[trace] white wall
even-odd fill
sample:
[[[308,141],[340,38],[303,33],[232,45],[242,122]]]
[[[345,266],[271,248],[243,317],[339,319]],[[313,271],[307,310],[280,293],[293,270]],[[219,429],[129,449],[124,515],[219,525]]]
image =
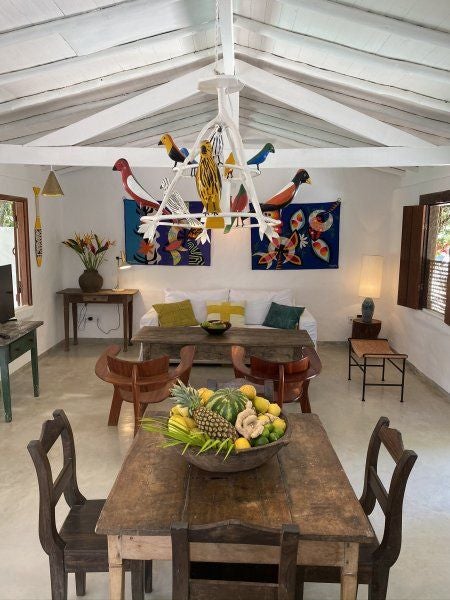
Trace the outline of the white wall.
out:
[[[446,325],[443,320],[428,311],[410,309],[397,304],[398,278],[403,206],[418,204],[420,195],[450,189],[450,168],[427,168],[407,175],[402,182],[402,186],[394,192],[392,202],[389,256],[385,290],[388,304],[392,307],[386,313],[386,330],[393,345],[399,351],[407,353],[412,364],[448,392],[450,392],[450,371],[449,367],[450,347],[450,326]]]
[[[41,198],[40,203],[40,211],[43,230],[43,265],[38,269],[34,256],[34,232],[35,210],[34,195],[32,187],[36,185],[42,187],[48,172],[37,167],[26,167],[0,166],[0,193],[15,196],[28,198],[29,229],[30,237],[32,289],[33,303],[32,309],[17,313],[19,318],[44,321],[44,325],[38,329],[38,350],[41,354],[63,338],[63,329],[60,311],[57,306],[56,291],[61,288],[62,277],[61,260],[61,250],[59,242],[61,235],[62,203],[59,199]],[[10,364],[10,373],[29,361],[29,352],[22,357]]]
[[[360,312],[361,299],[357,296],[361,254],[384,254],[389,241],[390,210],[392,194],[399,181],[397,176],[368,169],[310,170],[313,185],[302,185],[297,202],[325,202],[342,198],[340,248],[340,265],[338,270],[272,271],[251,271],[249,230],[234,231],[226,236],[219,232],[213,232],[212,265],[208,267],[135,266],[121,274],[121,287],[136,287],[141,291],[135,302],[135,329],[144,312],[162,298],[162,290],[167,287],[184,289],[224,287],[248,288],[294,287],[297,303],[308,307],[318,320],[319,340],[345,340],[350,334],[349,316]],[[115,260],[116,250],[124,247],[123,190],[119,174],[107,169],[83,169],[65,175],[61,180],[65,194],[64,201],[63,236],[70,236],[76,231],[93,231],[117,240],[118,246],[108,253],[109,259],[100,269],[106,288],[115,284]],[[294,173],[290,170],[266,170],[255,180],[260,200],[268,198],[290,180]],[[77,280],[82,271],[81,261],[69,249],[63,248],[62,265],[64,287],[78,286]],[[136,169],[135,174],[144,187],[156,197],[160,197],[159,186],[162,177],[172,175],[169,169]],[[102,315],[102,325],[105,330],[117,325],[117,313],[114,307],[89,305],[89,314]],[[185,200],[193,200],[197,198],[193,182],[185,179],[179,189]],[[85,332],[80,332],[80,336],[99,336],[95,323],[88,323]],[[385,307],[381,299],[377,304],[376,315],[383,318]]]

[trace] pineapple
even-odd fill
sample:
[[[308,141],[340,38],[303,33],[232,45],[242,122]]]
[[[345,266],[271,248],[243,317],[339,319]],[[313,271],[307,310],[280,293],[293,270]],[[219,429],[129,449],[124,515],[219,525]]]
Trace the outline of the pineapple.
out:
[[[201,399],[198,391],[190,386],[185,386],[181,380],[171,389],[171,397],[180,407],[188,407],[190,416],[193,418],[198,428],[212,439],[218,439],[223,440],[227,439],[236,440],[238,436],[236,429],[223,417],[211,410],[201,405]]]

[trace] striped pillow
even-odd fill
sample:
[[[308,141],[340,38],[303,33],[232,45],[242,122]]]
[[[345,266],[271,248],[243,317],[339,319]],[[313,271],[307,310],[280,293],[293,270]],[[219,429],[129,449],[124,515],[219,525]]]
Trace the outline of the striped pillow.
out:
[[[234,326],[244,326],[245,322],[245,304],[219,301],[215,302],[207,302],[207,320],[218,320],[229,321]]]

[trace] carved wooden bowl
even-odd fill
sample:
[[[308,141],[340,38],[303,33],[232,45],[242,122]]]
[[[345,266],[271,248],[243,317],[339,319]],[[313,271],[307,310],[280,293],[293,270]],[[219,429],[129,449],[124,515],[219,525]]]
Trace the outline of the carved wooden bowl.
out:
[[[274,456],[285,446],[289,444],[291,432],[288,419],[285,414],[279,416],[284,419],[286,423],[286,430],[284,436],[278,440],[262,446],[250,448],[236,453],[231,453],[224,461],[224,454],[215,455],[215,451],[206,451],[198,456],[198,449],[189,449],[183,454],[183,446],[175,446],[174,450],[178,452],[187,462],[205,471],[223,473],[231,473],[251,470],[260,466],[269,460]]]
[[[214,335],[221,335],[227,331],[231,327],[231,323],[227,321],[217,320],[209,320],[201,323],[201,327],[209,334]],[[215,323],[220,323],[224,325],[221,327],[215,327],[209,325]]]

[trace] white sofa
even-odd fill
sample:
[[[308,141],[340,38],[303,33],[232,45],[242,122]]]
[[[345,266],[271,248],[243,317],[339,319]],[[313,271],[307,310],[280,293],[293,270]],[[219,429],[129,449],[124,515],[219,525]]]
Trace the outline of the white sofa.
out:
[[[174,290],[168,289],[164,290],[164,302],[176,302],[188,299],[191,300],[195,316],[198,322],[206,321],[207,315],[206,303],[213,301],[245,302],[245,327],[263,328],[262,324],[269,309],[271,302],[293,306],[294,302],[292,290],[284,289],[276,291],[271,290],[221,289],[208,290]],[[300,318],[299,328],[307,331],[315,345],[317,345],[317,322],[306,307]],[[140,327],[159,325],[157,314],[153,307],[143,315],[140,321]]]

